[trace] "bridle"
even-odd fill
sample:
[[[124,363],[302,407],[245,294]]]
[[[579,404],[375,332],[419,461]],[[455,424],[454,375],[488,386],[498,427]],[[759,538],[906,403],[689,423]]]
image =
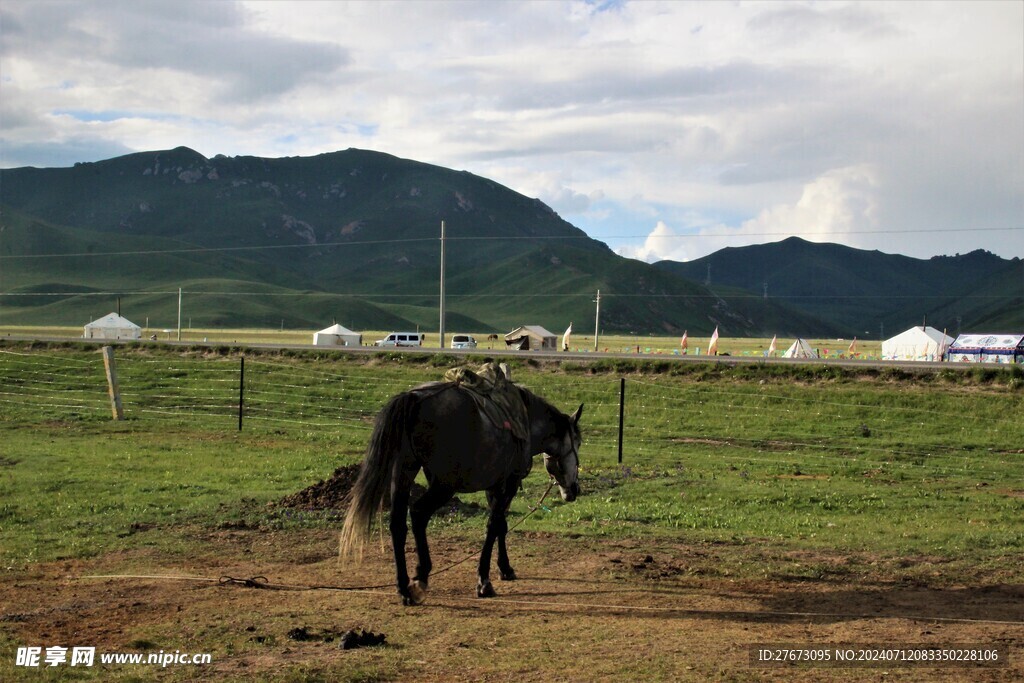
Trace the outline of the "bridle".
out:
[[[551,476],[554,478],[555,475],[547,468],[547,462],[553,459],[556,463],[556,471],[561,474],[564,470],[562,463],[564,459],[570,456],[575,456],[578,469],[579,465],[579,448],[577,444],[577,440],[572,432],[571,426],[569,432],[569,439],[571,446],[569,452],[556,459],[548,453],[544,453],[545,459],[545,466]]]

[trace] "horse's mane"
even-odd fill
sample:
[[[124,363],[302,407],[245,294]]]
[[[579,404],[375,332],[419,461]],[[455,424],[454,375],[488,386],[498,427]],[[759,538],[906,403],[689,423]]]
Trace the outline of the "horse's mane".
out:
[[[556,419],[565,419],[568,417],[564,413],[545,398],[519,385],[515,385],[522,397],[528,413],[531,411],[531,406],[536,405],[540,407]]]

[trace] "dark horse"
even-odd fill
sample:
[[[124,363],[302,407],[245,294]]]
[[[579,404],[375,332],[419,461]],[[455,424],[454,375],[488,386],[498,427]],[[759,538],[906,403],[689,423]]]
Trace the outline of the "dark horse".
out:
[[[455,494],[486,490],[490,513],[484,545],[479,559],[477,596],[488,598],[496,594],[488,576],[494,542],[499,542],[497,563],[502,580],[517,579],[506,551],[507,511],[524,477],[531,471],[533,455],[544,452],[546,471],[555,478],[564,501],[572,501],[579,495],[578,474],[578,451],[581,441],[578,424],[584,405],[569,417],[540,397],[509,382],[510,391],[517,392],[524,405],[529,429],[528,444],[514,437],[510,430],[497,426],[485,416],[467,390],[453,383],[433,383],[394,396],[377,416],[366,455],[352,493],[352,499],[341,536],[341,555],[359,554],[369,534],[372,520],[390,483],[390,529],[395,559],[397,589],[406,605],[422,604],[432,567],[425,530],[431,516]],[[407,510],[410,514],[418,561],[414,578],[410,583],[405,554]],[[429,484],[425,493],[409,507],[410,489],[421,468]]]

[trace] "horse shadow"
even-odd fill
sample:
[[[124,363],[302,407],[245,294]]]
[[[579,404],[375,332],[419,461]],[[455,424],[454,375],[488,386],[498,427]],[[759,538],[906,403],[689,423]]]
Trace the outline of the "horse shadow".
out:
[[[929,622],[996,622],[1019,626],[1024,624],[1024,585],[1009,584],[948,588],[939,588],[897,583],[889,585],[832,589],[810,581],[804,590],[801,586],[764,592],[732,591],[696,586],[641,587],[612,579],[586,581],[594,587],[570,590],[533,590],[536,585],[551,582],[566,583],[563,577],[523,577],[516,592],[503,595],[496,601],[528,606],[531,610],[563,613],[576,607],[589,615],[616,616],[628,615],[661,620],[695,619],[742,623],[783,624],[808,623],[826,624],[871,619],[894,619]],[[712,598],[723,607],[707,608],[707,598]],[[455,609],[474,609],[470,606],[449,606]],[[729,602],[739,603],[736,608],[729,608]],[[644,598],[635,604],[637,595]]]

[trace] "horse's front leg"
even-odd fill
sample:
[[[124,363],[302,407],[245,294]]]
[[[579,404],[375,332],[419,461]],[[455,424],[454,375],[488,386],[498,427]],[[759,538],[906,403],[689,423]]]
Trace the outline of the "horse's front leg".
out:
[[[498,552],[497,565],[499,569],[501,579],[504,581],[512,581],[517,580],[517,576],[509,561],[506,545],[507,527],[507,518],[506,516],[505,532],[500,535],[497,539],[498,547]]]
[[[434,483],[428,489],[412,506],[410,514],[418,561],[413,582],[409,587],[410,593],[414,598],[418,598],[417,604],[422,602],[427,589],[432,565],[426,533],[426,529],[430,518],[440,507],[450,500],[454,492],[452,488]]]
[[[502,580],[513,580],[517,577],[509,562],[506,545],[506,537],[508,529],[507,512],[518,486],[518,481],[510,481],[498,491],[492,489],[487,492],[490,514],[484,546],[482,550],[478,570],[478,582],[477,593],[478,597],[494,597],[496,593],[489,579],[489,571],[494,541],[498,540],[498,566]]]

